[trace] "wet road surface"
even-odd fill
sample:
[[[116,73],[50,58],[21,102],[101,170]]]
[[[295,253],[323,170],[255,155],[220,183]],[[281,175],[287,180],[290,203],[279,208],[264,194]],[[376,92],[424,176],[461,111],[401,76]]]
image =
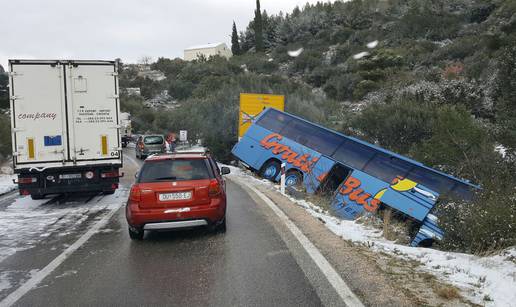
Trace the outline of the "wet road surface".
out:
[[[119,209],[106,225],[33,288],[16,301],[15,306],[92,306],[109,305],[140,306],[144,305],[203,306],[317,306],[322,304],[315,290],[282,238],[264,215],[261,208],[238,184],[227,181],[228,203],[228,231],[223,234],[213,234],[202,228],[186,231],[147,233],[144,241],[131,241],[128,235],[123,206]],[[19,272],[20,282],[11,281],[12,287],[0,293],[0,303],[36,270],[41,269],[62,251],[54,246],[68,246],[101,217],[104,211],[99,210],[84,220],[74,233],[60,237],[52,235],[44,241],[27,250],[20,251],[0,262],[0,272],[9,270]],[[126,162],[125,168],[126,175],[124,184],[127,189],[134,177],[136,167]],[[135,160],[131,150],[129,159]]]

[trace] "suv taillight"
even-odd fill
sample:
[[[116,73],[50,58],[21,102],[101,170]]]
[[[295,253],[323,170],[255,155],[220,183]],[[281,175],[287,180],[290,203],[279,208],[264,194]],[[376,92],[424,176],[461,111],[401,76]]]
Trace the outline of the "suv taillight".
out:
[[[221,192],[221,188],[217,180],[216,179],[212,179],[210,182],[209,187],[209,196],[212,197],[219,195]]]
[[[18,183],[25,184],[29,184],[37,182],[37,178],[35,177],[26,177],[24,178],[20,178],[18,179]]]
[[[101,178],[115,178],[119,177],[119,173],[118,170],[114,170],[116,171],[104,172],[101,173]]]
[[[130,191],[129,200],[136,202],[139,202],[141,199],[141,191],[138,185],[133,185]]]

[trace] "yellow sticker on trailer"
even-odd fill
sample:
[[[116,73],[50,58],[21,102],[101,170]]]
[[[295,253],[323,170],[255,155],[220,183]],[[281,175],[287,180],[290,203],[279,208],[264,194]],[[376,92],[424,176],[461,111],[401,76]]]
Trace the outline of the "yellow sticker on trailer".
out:
[[[27,141],[28,151],[28,155],[29,159],[35,159],[35,149],[34,138],[28,138]]]
[[[253,121],[264,109],[269,107],[284,111],[285,101],[285,97],[282,95],[256,94],[248,93],[241,93],[240,96],[239,128],[239,138],[243,136]]]
[[[103,157],[108,155],[108,146],[107,135],[102,135],[101,138],[101,147]]]

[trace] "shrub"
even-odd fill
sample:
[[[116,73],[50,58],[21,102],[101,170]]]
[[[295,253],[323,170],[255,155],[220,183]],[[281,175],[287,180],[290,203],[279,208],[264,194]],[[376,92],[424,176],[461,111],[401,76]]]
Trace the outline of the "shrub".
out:
[[[438,205],[437,212],[440,226],[445,230],[445,237],[439,244],[441,249],[480,254],[485,254],[516,245],[516,232],[514,228],[516,224],[516,181],[513,176],[516,171],[515,165],[497,158],[484,161],[490,167],[490,174],[482,178],[483,189],[476,200],[470,203],[464,202],[445,201]]]
[[[311,50],[306,50],[294,60],[294,65],[293,67],[296,71],[303,72],[306,70],[312,70],[316,67],[320,66],[322,63],[322,54]]]
[[[5,73],[1,73],[0,71],[0,109],[5,108],[9,108],[10,105],[9,100],[8,83],[9,83],[7,74]]]
[[[359,82],[353,91],[353,97],[355,100],[359,100],[363,98],[366,94],[372,91],[377,89],[379,87],[377,83],[373,81],[369,80],[361,80],[363,81]]]
[[[394,151],[404,154],[408,153],[410,148],[415,144],[431,137],[431,131],[435,113],[434,108],[426,104],[420,104],[410,99],[390,104],[373,104],[366,107],[362,112],[351,119],[349,126],[353,127],[359,131],[365,138],[374,143],[378,143],[382,146]]]
[[[332,43],[341,43],[347,41],[352,34],[353,34],[353,30],[347,27],[340,27],[333,31],[333,33],[331,35],[330,39]]]
[[[195,86],[192,82],[183,80],[181,79],[178,79],[171,81],[168,90],[168,94],[175,99],[179,100],[183,100],[191,96]]]
[[[326,83],[323,87],[324,92],[331,98],[339,100],[345,100],[353,98],[353,92],[356,85],[361,81],[360,77],[354,74],[348,74],[336,75],[331,77]]]
[[[6,158],[10,155],[12,150],[11,145],[11,129],[10,120],[9,116],[8,116],[4,114],[0,114],[0,160],[2,160]]]
[[[494,144],[490,139],[485,129],[474,120],[469,112],[464,107],[446,106],[442,106],[437,111],[435,119],[432,124],[431,134],[430,138],[421,142],[413,148],[412,155],[418,160],[430,165],[437,166],[444,171],[463,178],[468,178],[480,183],[481,175],[477,173],[483,170],[483,165],[486,159],[493,158],[496,154],[494,151]]]

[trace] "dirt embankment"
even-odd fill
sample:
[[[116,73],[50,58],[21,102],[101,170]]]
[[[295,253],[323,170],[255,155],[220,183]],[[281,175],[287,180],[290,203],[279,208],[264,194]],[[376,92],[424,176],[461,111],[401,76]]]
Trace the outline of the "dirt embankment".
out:
[[[331,232],[324,224],[324,222],[310,215],[306,210],[271,188],[264,185],[255,185],[255,187],[269,197],[300,229],[321,252],[353,290],[367,306],[412,306],[416,305],[433,306],[470,306],[471,304],[461,297],[458,290],[453,286],[443,283],[430,274],[419,270],[420,264],[415,261],[406,261],[387,254],[373,252],[369,248],[347,241]]]

